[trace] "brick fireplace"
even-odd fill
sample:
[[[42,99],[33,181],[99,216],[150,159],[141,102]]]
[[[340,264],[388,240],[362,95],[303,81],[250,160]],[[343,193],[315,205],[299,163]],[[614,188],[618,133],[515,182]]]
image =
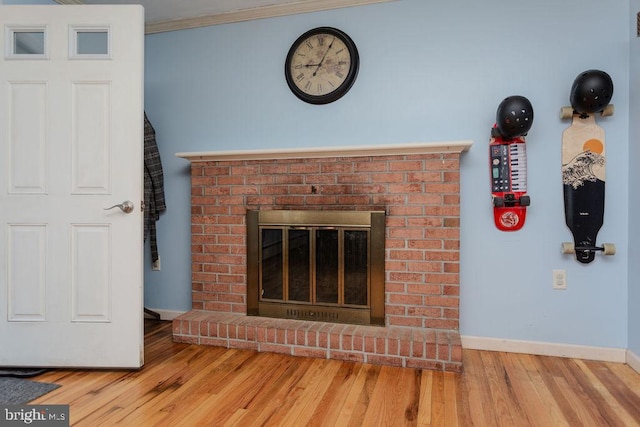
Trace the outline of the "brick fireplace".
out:
[[[462,352],[459,334],[460,154],[470,148],[471,141],[312,149],[270,150],[235,152],[177,153],[191,162],[192,238],[192,310],[173,320],[174,341],[281,353],[292,355],[451,371],[462,371]],[[385,212],[384,307],[384,326],[362,325],[247,316],[247,211],[276,210],[340,210]]]

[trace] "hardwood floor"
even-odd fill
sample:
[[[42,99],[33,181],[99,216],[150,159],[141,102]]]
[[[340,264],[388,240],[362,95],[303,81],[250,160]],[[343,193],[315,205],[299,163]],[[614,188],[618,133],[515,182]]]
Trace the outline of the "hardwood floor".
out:
[[[506,353],[464,350],[465,374],[456,374],[326,360],[299,358],[266,353],[173,343],[171,339],[171,322],[151,321],[145,324],[145,367],[139,371],[53,370],[34,378],[38,381],[53,382],[61,385],[58,389],[36,400],[31,404],[69,404],[71,424],[79,426],[118,425],[139,426],[496,426],[640,426],[640,375],[627,366],[620,364]]]

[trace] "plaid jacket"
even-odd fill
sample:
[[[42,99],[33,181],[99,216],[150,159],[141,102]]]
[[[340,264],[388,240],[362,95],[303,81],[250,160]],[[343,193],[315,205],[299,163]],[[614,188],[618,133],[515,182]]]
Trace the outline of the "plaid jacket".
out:
[[[157,246],[156,227],[156,221],[159,219],[160,213],[166,210],[164,191],[164,186],[163,171],[159,151],[156,143],[155,132],[145,113],[144,118],[144,202],[145,206],[144,213],[144,240],[149,234],[151,250],[152,262],[155,262],[159,258]]]

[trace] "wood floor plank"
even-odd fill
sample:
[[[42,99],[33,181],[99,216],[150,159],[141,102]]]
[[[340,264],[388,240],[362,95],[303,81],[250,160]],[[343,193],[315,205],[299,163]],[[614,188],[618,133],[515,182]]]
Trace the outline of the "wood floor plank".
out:
[[[276,414],[280,411],[285,411],[282,404],[291,391],[304,375],[309,367],[312,363],[312,359],[294,358],[286,358],[288,365],[281,365],[285,368],[270,384],[266,385],[261,394],[254,399],[247,407],[247,412],[238,421],[236,425],[240,427],[249,426],[258,426],[267,425]]]
[[[571,373],[583,391],[589,404],[605,420],[606,425],[615,426],[635,425],[633,424],[626,424],[622,415],[618,413],[618,405],[614,402],[609,400],[606,392],[606,388],[599,382],[595,376],[589,374],[577,359],[572,359],[566,364],[567,368]]]
[[[442,372],[434,372],[431,391],[431,399],[429,403],[431,407],[431,426],[445,426],[445,412],[444,408],[445,404],[444,385],[444,377]]]
[[[433,384],[433,379],[434,371],[424,370],[421,372],[420,393],[418,407],[417,421],[416,425],[419,427],[427,427],[431,426],[431,396]]]
[[[640,377],[629,365],[618,363],[611,363],[607,365],[611,371],[617,377],[615,377],[617,381],[620,381],[627,385],[630,391],[634,393],[636,396],[640,396]]]
[[[605,387],[608,391],[615,399],[634,420],[640,419],[640,398],[623,382],[619,380],[606,363],[598,361],[585,361],[583,362]]]
[[[571,426],[571,418],[567,419],[567,415],[571,416],[571,413],[563,412],[562,408],[566,406],[566,400],[560,390],[557,389],[557,384],[553,381],[553,377],[544,367],[539,356],[522,354],[517,357],[526,371],[530,381],[533,385],[538,396],[542,402],[554,426]]]
[[[247,427],[254,426],[358,426],[458,426],[462,427],[477,426],[640,426],[640,374],[622,364],[520,354],[463,350],[464,374],[459,374],[328,360],[301,358],[277,354],[173,343],[171,322],[145,322],[145,366],[139,370],[51,370],[33,379],[37,381],[53,382],[62,386],[30,403],[37,404],[69,404],[70,420],[73,426],[209,426]]]
[[[342,363],[339,370],[328,388],[329,392],[324,393],[318,404],[314,413],[307,423],[307,427],[315,427],[336,425],[337,420],[341,412],[356,381],[357,375],[362,369],[362,363]]]
[[[223,425],[233,413],[235,408],[245,408],[256,396],[265,383],[271,380],[278,369],[268,369],[278,360],[282,360],[281,356],[275,354],[250,352],[254,354],[243,363],[234,367],[234,375],[228,378],[223,387],[215,389],[204,405],[189,414],[188,422],[192,425]]]
[[[382,366],[370,402],[370,406],[363,421],[363,425],[372,426],[386,426],[390,425],[409,426],[417,424],[417,411],[416,396],[419,396],[419,383],[416,385],[416,371],[387,366]]]
[[[528,425],[537,426],[551,426],[556,422],[551,416],[547,407],[536,390],[534,383],[529,380],[530,378],[525,368],[519,361],[519,356],[512,353],[501,353],[500,355],[505,371],[505,379],[513,393],[514,397],[517,401],[523,415],[526,418]]]
[[[464,427],[472,427],[480,424],[474,421],[473,413],[471,407],[468,396],[470,396],[469,387],[469,382],[466,375],[460,375],[454,374],[456,385],[455,402],[458,421],[458,425]]]
[[[120,421],[131,415],[135,411],[143,413],[139,408],[144,408],[152,401],[160,397],[165,393],[174,393],[184,384],[189,381],[201,370],[213,364],[216,359],[225,353],[219,350],[215,352],[207,351],[203,349],[192,351],[190,347],[177,355],[181,362],[176,365],[163,361],[148,371],[146,376],[140,376],[138,372],[133,373],[122,380],[117,386],[118,394],[113,395],[113,391],[107,386],[102,393],[96,394],[87,399],[82,398],[78,402],[81,408],[77,415],[81,419],[89,422],[98,420],[106,423]],[[227,358],[234,359],[232,354]]]
[[[349,427],[358,427],[363,426],[364,419],[370,407],[370,402],[381,370],[381,366],[373,365],[366,365],[365,370],[365,374],[363,386],[359,391],[355,405],[346,425]]]
[[[192,366],[193,376],[183,376],[184,383],[176,383],[176,388],[166,388],[157,396],[135,408],[135,413],[127,414],[121,414],[117,422],[126,420],[136,425],[145,421],[152,424],[165,422],[170,425],[184,417],[182,402],[188,402],[192,400],[203,401],[202,397],[207,398],[211,393],[211,384],[217,372],[222,372],[229,365],[229,361],[233,360],[238,364],[237,352],[224,352],[224,354],[218,355],[208,362],[204,361],[205,365]],[[165,381],[170,382],[171,378]],[[190,414],[194,409],[189,410]]]
[[[456,392],[457,383],[455,374],[447,372],[442,374],[444,382],[444,426],[457,427],[458,425],[458,412],[459,406],[456,400],[457,393]]]
[[[294,427],[308,424],[323,396],[328,391],[332,381],[327,381],[328,378],[334,378],[343,362],[333,360],[325,361],[323,360],[321,364],[316,365],[317,368],[313,375],[309,377],[309,381],[305,383],[304,387],[285,417],[282,418],[279,424],[284,427],[290,426]]]
[[[513,400],[510,384],[505,380],[504,369],[499,361],[499,356],[497,352],[482,352],[481,357],[486,370],[493,403],[495,408],[498,425],[505,426],[527,425],[526,420],[522,415],[517,401]]]
[[[611,390],[604,384],[596,373],[590,368],[598,365],[590,364],[588,361],[576,360],[575,363],[585,374],[594,388],[596,390],[600,393],[601,399],[606,400],[607,404],[622,421],[623,425],[627,426],[632,425],[640,418],[634,418],[634,416],[628,412],[628,406],[626,403],[616,399]]]
[[[568,366],[572,363],[570,359],[549,357],[538,358],[541,364],[541,371],[548,372],[553,378],[549,380],[550,385],[556,393],[556,403],[560,407],[565,418],[571,426],[578,425],[589,425],[594,422],[597,425],[608,425],[607,421],[600,412],[597,405],[593,405],[590,401],[590,396],[573,374]]]
[[[379,366],[363,365],[359,365],[360,369],[357,371],[356,376],[343,402],[339,403],[340,407],[336,418],[335,425],[345,426],[352,425],[358,425],[364,414],[368,405],[368,398],[367,385],[371,383],[372,378],[377,379],[377,374],[379,371]],[[366,404],[363,405],[362,395],[366,397]]]
[[[465,368],[464,378],[465,392],[463,396],[468,402],[469,407],[473,415],[472,419],[473,425],[484,426],[493,426],[497,425],[497,421],[495,417],[495,411],[492,410],[493,407],[489,385],[486,379],[486,375],[481,357],[481,352],[474,350],[468,350],[463,352],[463,364]]]

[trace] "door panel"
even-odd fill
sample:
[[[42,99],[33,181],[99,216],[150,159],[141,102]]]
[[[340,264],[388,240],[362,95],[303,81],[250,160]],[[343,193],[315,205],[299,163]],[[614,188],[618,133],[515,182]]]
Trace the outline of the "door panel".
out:
[[[74,367],[115,367],[136,368],[142,365],[143,326],[142,281],[143,117],[143,9],[139,6],[0,6],[0,84],[0,344],[0,366]],[[104,210],[126,200],[133,201],[135,209],[127,214],[118,208]]]

